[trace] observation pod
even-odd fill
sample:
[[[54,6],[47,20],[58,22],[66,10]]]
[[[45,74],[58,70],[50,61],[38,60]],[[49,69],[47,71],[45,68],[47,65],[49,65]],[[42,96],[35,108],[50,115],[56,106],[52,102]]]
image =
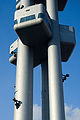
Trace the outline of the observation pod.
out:
[[[9,62],[15,65],[16,65],[17,59],[18,46],[18,39],[10,45],[9,60]]]
[[[14,27],[14,29],[19,37],[23,43],[29,46],[34,47],[39,47],[41,45],[45,44],[46,41],[50,39],[52,35],[51,34],[51,20],[43,4],[39,4],[37,5],[33,5],[24,9],[21,9],[15,12]]]
[[[75,32],[74,27],[70,26],[63,25],[59,25],[60,35],[60,40],[61,52],[61,56],[62,62],[67,62],[71,55],[73,51],[76,44],[75,36]]]
[[[60,33],[60,37],[61,51],[61,61],[63,62],[67,62],[70,57],[72,52],[74,49],[76,42],[75,38],[75,34],[74,27],[70,26],[63,25],[59,25]],[[38,48],[36,52],[36,49],[33,49],[34,57],[33,55],[33,60],[34,62],[33,67],[35,67],[40,64],[41,64],[42,61],[47,58],[47,46],[46,43],[43,47],[42,45],[42,49],[40,49]],[[16,65],[17,55],[18,46],[18,42],[19,38],[10,46],[10,55],[9,60],[12,64]]]

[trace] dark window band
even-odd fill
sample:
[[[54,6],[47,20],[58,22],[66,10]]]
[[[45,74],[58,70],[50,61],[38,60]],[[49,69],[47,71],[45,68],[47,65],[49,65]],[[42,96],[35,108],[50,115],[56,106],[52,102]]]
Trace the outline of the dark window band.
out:
[[[32,16],[28,16],[20,19],[20,23],[31,20],[35,19],[35,15],[30,15]]]
[[[36,19],[35,15],[29,15],[31,16],[24,17],[20,19],[20,23],[25,22],[31,20]],[[43,13],[39,13],[38,16],[38,18],[43,18],[49,27],[50,29],[51,27],[46,17]],[[19,23],[18,22],[16,19],[14,22],[14,25]]]
[[[17,20],[14,20],[14,25],[19,23],[18,22]]]

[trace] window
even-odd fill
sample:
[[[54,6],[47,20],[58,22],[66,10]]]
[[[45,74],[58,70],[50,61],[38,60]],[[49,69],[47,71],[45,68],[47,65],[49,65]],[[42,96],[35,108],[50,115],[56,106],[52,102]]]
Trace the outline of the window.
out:
[[[14,19],[14,25],[17,24],[18,24],[17,18],[15,21]]]
[[[35,19],[35,15],[30,15],[32,16],[28,16],[20,19],[20,23],[31,20]]]

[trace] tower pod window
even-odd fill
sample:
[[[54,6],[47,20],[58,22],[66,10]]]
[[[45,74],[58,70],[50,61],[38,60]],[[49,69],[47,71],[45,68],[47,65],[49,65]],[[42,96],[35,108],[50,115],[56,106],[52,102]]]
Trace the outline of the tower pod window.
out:
[[[31,20],[35,19],[35,15],[30,15],[32,16],[28,16],[20,19],[20,23]]]
[[[14,20],[14,25],[19,23],[18,22],[17,20]]]

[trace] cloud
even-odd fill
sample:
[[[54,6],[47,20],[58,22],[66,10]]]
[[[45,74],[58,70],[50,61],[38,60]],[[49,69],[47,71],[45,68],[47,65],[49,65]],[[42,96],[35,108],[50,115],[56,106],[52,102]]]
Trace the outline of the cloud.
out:
[[[33,107],[33,120],[41,120],[41,115],[42,117],[41,112],[41,106],[39,106],[36,104],[34,104]]]
[[[71,106],[69,106],[65,105],[65,112],[66,120],[80,120],[80,109],[78,107],[74,108]]]
[[[65,114],[66,120],[80,120],[80,109],[78,107],[74,108],[71,106],[67,106],[65,103]],[[41,106],[39,106],[36,104],[34,104],[33,107],[33,120],[42,120],[41,115],[42,117],[41,112]]]

